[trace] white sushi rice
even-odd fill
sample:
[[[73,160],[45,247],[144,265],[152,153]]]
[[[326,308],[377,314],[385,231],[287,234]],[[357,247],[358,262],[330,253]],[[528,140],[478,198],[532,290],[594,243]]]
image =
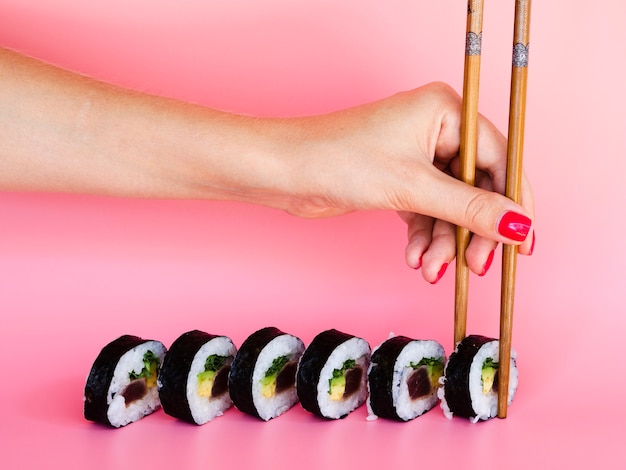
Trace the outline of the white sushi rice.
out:
[[[482,367],[486,359],[490,358],[495,362],[499,362],[499,340],[494,340],[483,345],[475,355],[470,366],[469,379],[469,389],[472,406],[476,416],[469,419],[473,424],[481,420],[487,420],[497,416],[498,395],[493,390],[487,393],[483,393],[482,376]],[[511,404],[516,392],[518,384],[518,370],[516,366],[517,353],[511,349],[508,398],[507,403]],[[439,382],[444,386],[439,389],[438,394],[441,401],[441,407],[445,415],[448,419],[452,419],[453,415],[445,399],[445,379],[443,376]]]
[[[262,380],[275,359],[284,356],[289,356],[291,361],[297,362],[305,350],[304,343],[297,337],[287,334],[283,334],[272,339],[263,349],[259,354],[252,377],[252,395],[254,405],[260,418],[266,421],[281,415],[299,401],[296,393],[295,384],[288,389],[275,394],[271,397],[264,397],[262,391]]]
[[[353,337],[338,346],[330,355],[326,363],[322,369],[317,387],[317,395],[318,405],[323,416],[333,419],[337,419],[343,417],[363,404],[366,400],[368,394],[367,383],[367,372],[369,368],[371,355],[371,350],[369,344],[363,339],[357,337]],[[342,369],[344,362],[351,359],[355,360],[357,365],[362,369],[361,383],[357,392],[341,400],[334,400],[330,398],[329,389],[329,382],[333,375],[334,369]]]
[[[232,401],[228,393],[224,393],[217,397],[204,397],[198,395],[198,374],[204,372],[207,358],[212,355],[231,357],[230,361],[224,365],[230,364],[237,351],[231,339],[223,336],[218,336],[205,343],[198,351],[194,357],[191,365],[186,388],[186,396],[192,417],[197,424],[204,424],[217,417],[222,415],[226,410],[232,406]]]
[[[439,380],[440,386],[437,392],[438,397],[440,400],[440,407],[443,411],[445,417],[449,419],[453,419],[453,414],[449,407],[445,398],[445,367],[444,369],[444,374]]]
[[[406,421],[413,419],[431,409],[436,405],[439,399],[437,395],[437,389],[433,388],[432,393],[427,396],[416,399],[411,398],[408,386],[408,380],[415,370],[410,363],[416,364],[425,358],[432,358],[441,359],[445,364],[445,351],[442,345],[433,340],[414,340],[407,344],[398,356],[395,363],[394,367],[392,387],[392,401],[398,417]],[[369,396],[367,401],[368,415],[368,420],[374,420],[377,418],[371,407],[370,398]],[[375,365],[372,363],[369,370]]]
[[[135,347],[123,355],[117,363],[107,396],[107,417],[112,426],[119,427],[134,422],[158,409],[160,405],[157,386],[149,387],[145,396],[126,405],[125,399],[122,393],[131,382],[129,375],[131,371],[140,374],[144,366],[143,358],[147,351],[151,351],[162,363],[166,350],[165,346],[160,341],[148,341]]]

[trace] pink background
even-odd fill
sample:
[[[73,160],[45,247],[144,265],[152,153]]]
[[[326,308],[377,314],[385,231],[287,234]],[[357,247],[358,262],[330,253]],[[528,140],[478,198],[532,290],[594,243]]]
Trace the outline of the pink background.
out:
[[[374,347],[391,332],[440,341],[451,352],[454,269],[435,287],[404,265],[405,228],[392,213],[359,213],[329,220],[301,220],[273,210],[233,203],[131,200],[48,194],[0,194],[0,373],[0,468],[165,468],[207,468],[216,463],[234,468],[341,467],[384,465],[483,468],[619,468],[626,425],[626,376],[622,360],[626,325],[624,284],[626,215],[622,173],[626,172],[625,3],[615,0],[597,5],[585,1],[537,2],[533,4],[525,161],[537,198],[537,247],[533,257],[519,259],[514,340],[522,382],[507,419],[472,425],[462,419],[446,420],[439,408],[410,423],[366,422],[364,407],[338,422],[321,422],[298,407],[265,424],[234,410],[204,427],[185,425],[160,412],[123,429],[108,430],[82,419],[82,396],[85,377],[101,347],[124,332],[162,340],[168,346],[182,332],[195,328],[231,336],[238,346],[254,330],[271,324],[301,337],[307,344],[317,332],[333,327],[365,337]],[[244,113],[283,116],[325,112],[373,100],[438,79],[461,89],[466,1],[206,0],[91,0],[0,0],[0,44],[124,86]],[[512,1],[485,2],[480,110],[504,130],[507,121],[513,6]],[[485,278],[471,278],[469,333],[498,334],[499,261]]]

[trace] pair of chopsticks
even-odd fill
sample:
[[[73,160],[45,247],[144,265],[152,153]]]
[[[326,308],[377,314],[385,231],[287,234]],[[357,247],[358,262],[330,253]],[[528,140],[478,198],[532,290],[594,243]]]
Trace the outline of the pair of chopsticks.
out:
[[[516,0],[515,7],[512,69],[509,117],[507,159],[506,196],[519,204],[521,201],[521,181],[527,81],[529,33],[531,0]],[[483,0],[468,0],[468,13],[463,89],[460,158],[460,180],[474,186],[477,146],[478,108],[478,96],[482,34]],[[506,418],[507,413],[515,284],[517,251],[517,246],[505,244],[503,248],[501,291],[499,359],[498,384],[498,418]],[[465,254],[471,235],[468,229],[457,226],[456,239],[457,250],[455,300],[454,335],[455,345],[466,336],[467,304],[468,299],[469,271],[465,258]]]

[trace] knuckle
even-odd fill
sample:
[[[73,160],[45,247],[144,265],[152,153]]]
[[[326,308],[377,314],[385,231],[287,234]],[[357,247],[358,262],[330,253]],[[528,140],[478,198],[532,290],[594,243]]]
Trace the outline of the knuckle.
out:
[[[428,85],[431,87],[431,91],[437,95],[439,100],[442,102],[454,105],[455,107],[460,104],[461,98],[459,94],[448,84],[444,82],[438,81],[439,82],[434,82]]]
[[[464,219],[468,227],[479,227],[481,224],[481,220],[484,220],[485,214],[488,213],[491,206],[491,196],[489,192],[480,191],[471,197],[465,208]]]

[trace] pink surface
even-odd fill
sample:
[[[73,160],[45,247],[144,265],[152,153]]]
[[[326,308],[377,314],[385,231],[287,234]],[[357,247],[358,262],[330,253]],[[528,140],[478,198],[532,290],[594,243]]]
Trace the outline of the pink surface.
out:
[[[534,2],[525,157],[537,198],[537,247],[532,259],[519,259],[514,345],[519,355],[520,387],[507,419],[472,425],[462,419],[446,420],[438,408],[411,423],[366,422],[364,407],[338,422],[320,422],[298,407],[265,424],[234,410],[201,428],[183,424],[160,412],[121,430],[108,430],[82,419],[83,382],[100,348],[119,335],[128,333],[162,340],[168,346],[180,333],[195,328],[231,336],[237,345],[259,327],[274,325],[309,342],[317,332],[333,327],[362,336],[375,346],[391,332],[441,341],[450,353],[452,340],[453,270],[435,287],[403,265],[404,227],[396,214],[364,213],[320,221],[300,220],[272,210],[236,204],[189,201],[143,201],[46,194],[0,194],[0,331],[1,411],[0,468],[207,468],[216,464],[239,468],[327,467],[332,468],[383,465],[482,468],[620,468],[626,423],[626,374],[621,360],[625,327],[623,234],[626,230],[624,174],[626,146],[623,2],[608,1],[594,11],[587,2]],[[462,78],[465,2],[369,1],[142,1],[0,0],[0,43],[77,70],[130,87],[250,114],[283,116],[323,112],[372,100],[434,80],[445,80],[459,89]],[[513,2],[486,2],[481,111],[506,129]],[[487,277],[471,279],[469,332],[494,336],[498,332],[499,262]]]

